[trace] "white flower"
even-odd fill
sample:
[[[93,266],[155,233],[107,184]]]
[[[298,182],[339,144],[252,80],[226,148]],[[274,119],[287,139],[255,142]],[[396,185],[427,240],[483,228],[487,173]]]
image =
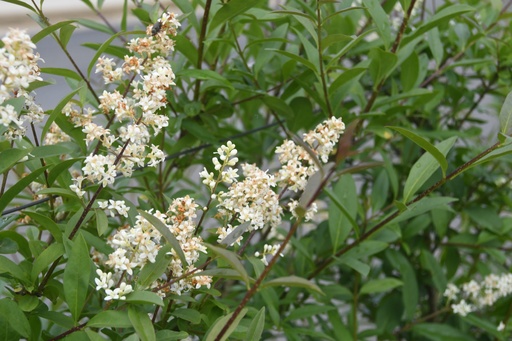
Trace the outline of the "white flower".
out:
[[[461,300],[458,304],[452,304],[451,307],[454,313],[463,316],[465,316],[473,311],[474,311],[474,307],[466,302],[465,300]]]
[[[97,286],[96,289],[98,291],[102,289],[110,289],[113,285],[114,287],[114,282],[112,279],[112,273],[108,272],[109,273],[106,273],[99,269],[97,269],[96,272],[98,274],[99,278],[95,278],[95,282]]]

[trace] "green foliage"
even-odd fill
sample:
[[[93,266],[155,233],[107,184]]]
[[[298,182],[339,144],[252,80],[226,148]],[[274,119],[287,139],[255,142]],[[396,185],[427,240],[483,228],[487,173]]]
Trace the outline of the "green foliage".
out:
[[[149,1],[125,1],[118,24],[82,18],[49,24],[42,8],[29,1],[3,0],[29,12],[43,27],[31,37],[36,45],[51,37],[57,41],[61,53],[73,59],[69,44],[83,28],[110,35],[103,43],[84,43],[95,52],[84,71],[51,66],[40,69],[42,79],[31,83],[26,90],[53,86],[52,76],[64,77],[70,90],[57,95],[58,105],[43,113],[43,122],[29,122],[27,136],[11,141],[5,137],[16,122],[0,123],[0,280],[4,288],[0,294],[0,340],[76,339],[91,340],[177,340],[189,337],[205,340],[262,340],[279,337],[291,340],[507,340],[512,333],[508,296],[463,316],[454,313],[453,302],[443,295],[451,285],[483,280],[486,275],[510,273],[509,245],[512,238],[511,200],[512,42],[508,5],[495,0],[431,3],[412,0],[388,1],[325,1],[283,0],[278,8],[263,0],[174,0],[166,10],[179,13],[180,26],[170,58],[176,84],[164,90],[161,101],[167,104],[155,113],[169,119],[159,132],[151,130],[146,145],[158,146],[169,158],[155,167],[140,167],[130,175],[120,173],[113,184],[88,183],[83,197],[77,196],[73,182],[91,154],[114,155],[118,161],[128,157],[123,150],[99,143],[106,132],[85,143],[87,132],[75,120],[93,111],[93,121],[120,136],[127,123],[112,116],[115,109],[101,107],[103,90],[116,91],[124,98],[133,96],[133,82],[142,82],[138,75],[101,86],[93,71],[102,55],[110,57],[121,67],[125,55],[134,54],[125,43],[132,38],[149,39],[145,27],[151,24],[156,37],[162,12],[169,3]],[[297,200],[294,216],[287,210],[278,229],[256,229],[249,221],[239,222],[241,210],[224,220],[225,208],[217,205],[230,185],[216,180],[214,188],[202,185],[197,169],[211,170],[216,148],[230,140],[236,144],[239,161],[270,168],[267,174],[274,174],[279,154],[274,151],[286,138],[302,147],[301,166],[310,159],[316,170],[302,192],[289,191],[289,186],[273,188],[282,200]],[[112,279],[111,290],[124,282],[128,293],[120,298],[101,287],[96,270],[109,271],[106,261],[116,246],[111,235],[140,223],[155,233],[151,240],[160,248],[143,267],[132,266],[133,259],[127,259],[125,273]],[[347,128],[326,163],[317,156],[317,148],[298,138],[329,117],[341,117]],[[188,262],[194,250],[184,248],[181,232],[169,228],[166,218],[181,222],[189,218],[197,224],[190,234],[203,240],[197,263]],[[0,103],[1,115],[9,105],[20,120],[32,113],[24,98],[13,95]],[[174,199],[188,195],[199,205],[194,217],[169,212]],[[129,210],[125,216],[98,203],[124,199]],[[100,14],[103,1],[82,0],[93,13]],[[69,139],[49,144],[56,130],[66,134]],[[274,256],[264,252],[265,244],[282,246]],[[234,226],[221,242],[216,228]],[[310,221],[305,221],[314,201],[319,211]],[[133,108],[135,117],[143,112],[140,98]],[[194,283],[181,293],[175,289],[184,282]],[[142,64],[164,53],[155,50]]]

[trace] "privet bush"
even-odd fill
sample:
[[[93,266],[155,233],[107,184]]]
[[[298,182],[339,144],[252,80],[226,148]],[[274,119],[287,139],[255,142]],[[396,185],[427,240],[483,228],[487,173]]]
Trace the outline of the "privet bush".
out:
[[[512,278],[509,271],[512,230],[510,161],[512,113],[511,78],[512,51],[508,8],[512,1],[417,1],[187,0],[125,2],[120,23],[109,22],[101,15],[103,1],[82,0],[99,19],[54,22],[45,15],[45,1],[3,0],[23,7],[42,28],[30,36],[20,28],[3,32],[0,53],[0,212],[0,276],[3,286],[0,308],[1,338],[7,340],[138,340],[280,340],[506,340],[511,336]],[[53,37],[67,58],[74,62],[75,52],[66,48],[78,28],[95,30],[111,36],[105,42],[84,44],[95,51],[87,69],[46,67],[36,48],[40,39]],[[53,94],[60,102],[45,112],[38,103],[37,88],[53,86],[53,76],[64,76],[70,91]]]

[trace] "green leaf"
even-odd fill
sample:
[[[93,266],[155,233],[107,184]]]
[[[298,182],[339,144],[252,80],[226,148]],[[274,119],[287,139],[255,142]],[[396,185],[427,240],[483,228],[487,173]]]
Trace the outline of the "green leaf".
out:
[[[388,248],[389,244],[385,242],[377,240],[366,240],[361,243],[344,254],[339,258],[342,259],[347,258],[364,259],[382,251]]]
[[[86,300],[91,269],[91,263],[88,245],[80,232],[74,242],[72,248],[68,252],[68,261],[64,270],[63,285],[65,298],[72,316],[75,322],[79,320],[81,312]]]
[[[316,305],[308,304],[299,307],[295,309],[291,310],[290,314],[285,318],[285,321],[291,321],[299,319],[302,319],[317,315],[324,314],[332,310],[336,309],[335,307],[327,305]]]
[[[329,90],[328,88],[329,95],[331,95],[340,87],[344,85],[354,79],[358,79],[358,76],[362,75],[363,72],[367,70],[367,68],[361,67],[356,67],[346,70],[341,74],[329,85]]]
[[[96,219],[96,227],[98,234],[98,236],[102,236],[108,229],[108,218],[106,214],[103,209],[93,209]]]
[[[14,4],[20,6],[24,7],[37,14],[37,11],[32,7],[28,4],[22,1],[18,0],[1,0],[3,1]]]
[[[71,20],[67,21],[59,22],[53,25],[47,27],[42,30],[33,36],[31,40],[35,44],[36,44],[42,39],[48,35],[52,33],[58,29],[68,25],[72,23],[76,22],[76,20]]]
[[[134,306],[128,306],[128,316],[135,330],[141,341],[155,341],[156,337],[154,327],[147,313],[141,310]]]
[[[439,162],[434,158],[430,152],[424,154],[414,163],[408,176],[404,188],[404,195],[403,202],[407,203],[426,181],[432,176],[439,166]],[[451,137],[435,145],[436,149],[445,157],[456,141],[457,137]]]
[[[337,261],[337,263],[344,264],[353,269],[365,277],[369,274],[370,270],[370,266],[366,263],[362,262],[355,258],[347,258],[349,257],[338,258],[334,257]]]
[[[226,279],[243,280],[243,279],[238,271],[232,269],[226,268],[217,268],[213,269],[209,269],[194,273],[192,276],[209,276],[222,278]],[[262,265],[263,263],[259,260]]]
[[[50,166],[46,166],[40,168],[33,171],[29,174],[24,177],[15,184],[10,187],[0,198],[0,212],[2,212],[16,196],[19,193],[32,183],[36,178],[46,170]]]
[[[49,172],[48,177],[48,183],[51,187],[55,181],[59,176],[61,174],[65,171],[69,171],[72,165],[84,159],[84,157],[80,157],[59,162],[57,164],[53,165]]]
[[[387,224],[401,222],[412,218],[424,213],[428,212],[437,207],[445,207],[450,203],[458,200],[457,198],[445,197],[427,197],[406,207],[408,208],[395,218]]]
[[[0,173],[3,173],[10,169],[23,158],[29,154],[30,153],[30,149],[23,149],[11,148],[13,149],[8,149],[1,152],[0,153],[0,160],[3,160],[0,164]]]
[[[430,20],[419,27],[413,32],[402,39],[401,46],[404,46],[426,32],[443,23],[448,22],[451,18],[458,17],[463,14],[469,12],[474,11],[473,7],[463,4],[458,4],[450,6],[444,8],[433,16]]]
[[[507,96],[503,104],[499,115],[500,125],[500,132],[503,134],[508,135],[510,131],[510,127],[512,123],[512,90]]]
[[[113,35],[102,44],[97,51],[91,60],[88,67],[87,72],[87,77],[90,77],[91,72],[93,68],[97,63],[97,61],[100,56],[110,45],[112,41],[118,37],[123,35],[140,34],[145,35],[145,31],[122,31]]]
[[[65,189],[56,187],[52,187],[50,188],[46,188],[39,191],[35,194],[42,195],[52,195],[56,196],[67,197],[72,199],[76,199],[77,197],[76,193],[70,190],[71,189]]]
[[[334,56],[332,58],[326,67],[326,71],[328,71],[333,67],[338,67],[339,59],[354,48],[365,36],[375,31],[373,30],[367,30],[358,36],[354,38],[353,39],[352,41],[347,44]]]
[[[317,75],[318,75],[318,71],[316,66],[311,62],[307,59],[290,52],[282,50],[270,48],[267,49],[267,51],[273,51],[280,54],[285,56],[301,64],[302,64],[311,70]]]
[[[418,283],[414,269],[408,259],[402,254],[395,250],[389,249],[386,252],[386,256],[394,268],[400,273],[403,284],[402,289],[402,299],[405,310],[404,314],[406,320],[412,320],[416,315],[416,310],[418,309],[419,295]]]
[[[231,0],[223,5],[215,14],[208,27],[209,32],[211,32],[220,25],[226,23],[234,17],[241,14],[255,6],[262,1],[258,0]]]
[[[393,289],[399,286],[403,286],[403,282],[395,278],[384,278],[382,279],[377,279],[369,281],[362,286],[360,292],[362,294],[372,294],[385,292]]]
[[[363,3],[369,13],[375,24],[377,29],[386,49],[389,49],[390,44],[391,40],[391,30],[389,16],[384,10],[381,5],[380,1],[376,0],[363,0]]]
[[[71,152],[72,151],[68,146],[61,144],[58,144],[54,145],[50,145],[35,147],[31,152],[32,155],[37,158],[43,158],[55,156],[59,156],[67,154]]]
[[[233,314],[233,312],[225,316],[219,317],[210,328],[207,332],[204,341],[217,341],[217,337]],[[218,341],[225,341],[235,329],[238,325],[241,320],[245,315],[248,309],[247,308],[243,308],[224,334]]]
[[[132,323],[126,311],[120,311],[108,310],[106,311],[102,311],[97,314],[91,318],[87,324],[88,327],[95,328],[104,328],[102,327],[111,328],[128,328],[133,327]]]
[[[318,47],[317,27],[316,19],[310,15],[294,10],[291,7],[283,6],[283,8],[289,9],[287,10],[274,11],[271,13],[290,15],[300,23],[308,32],[310,36],[314,40],[317,47]],[[296,31],[297,36],[301,35],[299,31]]]
[[[40,311],[42,312],[38,312],[38,316],[39,316],[54,323],[67,329],[70,329],[74,326],[74,322],[72,318],[68,316],[63,313],[55,311]]]
[[[22,268],[18,265],[9,259],[5,257],[0,255],[0,274],[7,273],[26,284],[30,283],[29,279],[28,274],[24,272]]]
[[[331,200],[329,207],[329,231],[331,242],[333,246],[333,253],[346,240],[352,229],[359,235],[359,227],[355,219],[357,212],[357,193],[355,183],[351,174],[344,174],[338,181],[334,187],[334,192],[326,188],[324,190]]]
[[[142,210],[138,210],[139,214],[141,215],[159,231],[163,235],[166,240],[172,247],[175,251],[180,259],[184,267],[188,267],[188,262],[179,242],[173,234],[165,224],[153,215]]]
[[[88,28],[96,31],[105,33],[109,35],[116,33],[114,32],[106,25],[97,22],[92,20],[81,18],[82,19],[77,19],[77,23]]]
[[[432,341],[444,341],[448,340],[453,341],[474,341],[475,339],[469,335],[451,326],[446,324],[436,323],[421,323],[413,326],[412,331],[416,334],[420,336],[424,337]]]
[[[292,119],[294,115],[294,113],[291,108],[285,101],[280,98],[272,96],[267,95],[262,98],[262,101],[271,109],[275,111],[286,119]]]
[[[251,341],[257,341],[261,340],[261,336],[263,332],[265,323],[265,307],[264,305],[252,319],[246,334],[246,340]]]
[[[82,78],[79,74],[74,71],[68,69],[60,68],[49,67],[47,68],[41,68],[41,73],[51,74],[54,75],[61,76],[63,77],[80,81],[82,80]]]
[[[325,49],[332,45],[337,43],[344,42],[352,40],[352,37],[342,34],[337,33],[335,34],[331,34],[323,38],[322,39],[322,48]]]
[[[7,237],[1,235],[0,240],[0,254],[13,254],[17,252],[18,250],[18,244],[13,240]],[[5,232],[11,232],[9,231],[2,231]]]
[[[201,313],[198,311],[194,309],[184,308],[178,308],[170,314],[179,318],[187,321],[191,323],[192,324],[199,324],[201,321]]]
[[[134,303],[139,304],[149,304],[153,305],[164,306],[164,303],[161,297],[157,294],[153,292],[145,291],[136,291],[131,293],[126,296],[126,302]]]
[[[63,99],[59,102],[50,115],[47,120],[42,130],[41,135],[41,136],[45,137],[47,132],[49,129],[52,123],[54,122],[58,115],[62,115],[62,110],[64,107],[73,97],[81,88],[77,88],[70,93]]]
[[[415,87],[418,82],[418,79],[420,75],[420,62],[417,54],[414,50],[406,60],[401,64],[400,79],[403,91],[407,92],[411,90]]]
[[[204,243],[207,247],[207,248],[227,262],[231,267],[239,273],[249,289],[249,277],[237,254],[228,250],[205,243]]]
[[[57,224],[51,219],[45,215],[36,212],[28,211],[24,211],[25,214],[40,225],[39,229],[49,231],[53,237],[57,242],[62,243],[62,232]]]
[[[486,317],[484,314],[481,318],[475,314],[471,314],[464,316],[460,316],[460,318],[469,323],[475,326],[480,329],[485,331],[491,335],[499,340],[505,340],[503,333],[497,330],[497,328],[495,324],[484,318],[485,317]]]
[[[293,275],[288,276],[276,278],[266,282],[261,285],[262,288],[266,287],[275,286],[295,287],[299,287],[307,289],[313,292],[316,292],[324,295],[321,289],[314,283],[304,278]]]
[[[29,322],[27,318],[23,312],[14,301],[8,298],[0,299],[0,319],[8,323],[10,327],[23,337],[28,338],[31,332],[31,328]]]
[[[388,126],[387,128],[393,129],[409,139],[432,155],[437,161],[441,167],[443,175],[443,179],[446,175],[446,171],[448,166],[448,164],[444,154],[433,145],[429,142],[420,136],[409,130],[400,127]]]
[[[65,25],[67,26],[63,26],[60,30],[60,39],[64,47],[66,47],[74,31],[77,27],[73,25]]]
[[[62,243],[53,243],[42,252],[35,260],[31,271],[31,275],[32,281],[36,280],[39,274],[51,264],[64,254],[65,250]]]
[[[186,339],[190,335],[184,331],[178,331],[180,332],[168,330],[161,330],[156,333],[156,340],[159,341],[167,341],[182,340]]]
[[[209,70],[189,69],[185,69],[180,71],[175,75],[178,77],[185,77],[194,79],[207,80],[213,80],[217,81],[223,86],[230,89],[234,89],[232,84],[225,78],[215,71]]]
[[[229,246],[236,242],[237,239],[251,226],[251,222],[249,221],[241,224],[236,227],[232,231],[232,232],[227,235],[220,243],[221,244]]]
[[[440,37],[439,29],[438,28],[434,28],[429,31],[428,32],[427,36],[427,40],[429,47],[430,50],[436,62],[437,68],[439,68],[442,64],[443,59],[444,55],[444,47]]]
[[[147,288],[156,280],[166,271],[168,266],[172,259],[167,253],[171,252],[172,248],[170,244],[166,244],[159,250],[154,263],[148,262],[141,270],[138,275],[137,281],[142,288]]]
[[[423,268],[427,270],[431,275],[434,284],[437,291],[441,293],[445,291],[447,284],[447,280],[443,270],[441,266],[431,253],[427,250],[423,249],[421,251],[420,258]]]
[[[393,70],[398,60],[397,55],[383,50],[378,48],[374,48],[370,50],[369,55],[368,55],[371,61],[369,68],[369,72],[372,79],[374,83],[374,90],[380,83],[380,82],[387,78],[388,74]]]

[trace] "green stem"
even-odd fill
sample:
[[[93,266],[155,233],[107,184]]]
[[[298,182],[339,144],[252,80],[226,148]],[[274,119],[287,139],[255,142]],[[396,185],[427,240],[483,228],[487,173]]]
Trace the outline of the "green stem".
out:
[[[324,70],[322,48],[322,22],[320,4],[320,0],[317,0],[316,6],[317,18],[317,32],[318,58],[320,75],[322,86],[325,101],[329,117],[333,117],[333,112],[329,97],[325,72]]]
[[[198,42],[198,56],[196,68],[199,70],[203,67],[202,66],[204,55],[204,40],[205,40],[208,21],[212,0],[207,0],[205,6],[202,22],[201,30]],[[197,79],[195,83],[194,96],[194,101],[198,101],[200,93],[200,86],[201,80]]]

